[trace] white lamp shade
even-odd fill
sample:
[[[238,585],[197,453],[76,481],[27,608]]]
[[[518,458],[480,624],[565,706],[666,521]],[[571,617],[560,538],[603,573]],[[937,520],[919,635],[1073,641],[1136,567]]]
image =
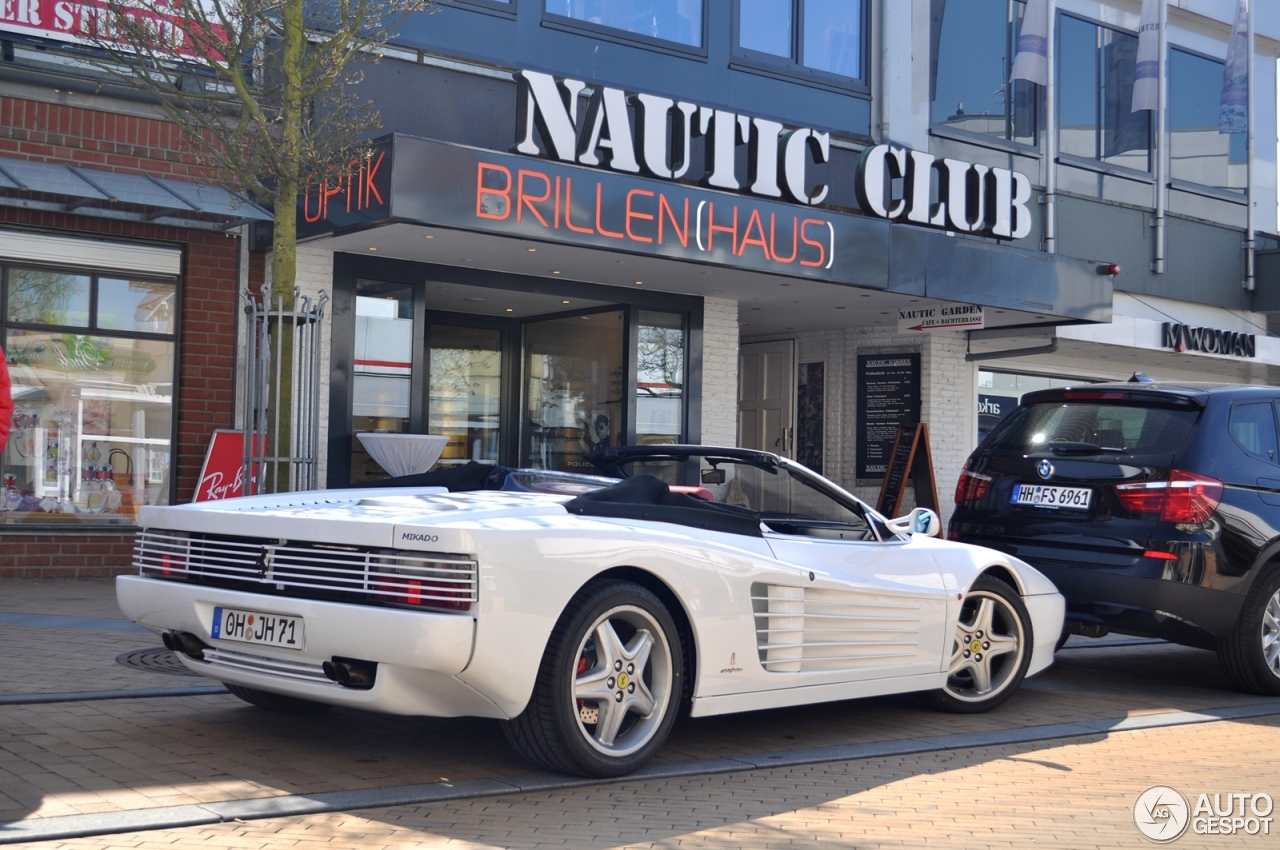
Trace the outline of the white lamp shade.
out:
[[[447,436],[391,433],[363,432],[355,434],[370,456],[393,477],[399,477],[427,472],[439,458],[448,442]]]

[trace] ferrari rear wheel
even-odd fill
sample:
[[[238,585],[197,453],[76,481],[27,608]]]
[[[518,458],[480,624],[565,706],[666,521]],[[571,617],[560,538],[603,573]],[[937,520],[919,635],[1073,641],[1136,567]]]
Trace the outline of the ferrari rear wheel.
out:
[[[1030,617],[1016,589],[1004,582],[988,576],[979,576],[965,596],[953,638],[948,678],[944,688],[925,694],[926,700],[937,709],[955,713],[978,713],[988,711],[1004,703],[1023,681],[1031,658],[1033,639]]]
[[[530,702],[522,714],[503,725],[507,739],[526,759],[552,770],[598,777],[625,775],[647,762],[666,739],[677,716],[683,671],[683,655],[675,622],[662,602],[648,589],[626,581],[608,580],[584,588],[567,607],[548,642]]]

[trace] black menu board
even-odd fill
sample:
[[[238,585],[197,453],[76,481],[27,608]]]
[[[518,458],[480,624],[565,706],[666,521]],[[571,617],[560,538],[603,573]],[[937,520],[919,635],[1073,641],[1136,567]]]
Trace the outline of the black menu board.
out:
[[[884,478],[898,430],[901,425],[918,423],[920,419],[920,353],[858,355],[856,440],[857,444],[857,478]]]

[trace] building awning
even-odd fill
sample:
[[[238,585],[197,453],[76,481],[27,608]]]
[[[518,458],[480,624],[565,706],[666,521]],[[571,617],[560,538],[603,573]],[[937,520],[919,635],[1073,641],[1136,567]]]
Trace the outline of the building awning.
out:
[[[255,221],[271,221],[272,215],[224,188],[180,180],[114,172],[55,163],[0,157],[0,205],[150,222],[208,229],[224,229]],[[57,202],[38,200],[14,194],[20,192],[59,196],[68,200]],[[214,217],[222,220],[213,221],[195,216]],[[121,209],[121,204],[135,209]]]

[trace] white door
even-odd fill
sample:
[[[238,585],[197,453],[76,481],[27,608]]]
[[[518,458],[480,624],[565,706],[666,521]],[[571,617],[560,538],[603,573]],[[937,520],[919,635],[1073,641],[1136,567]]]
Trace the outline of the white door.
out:
[[[779,560],[814,572],[813,581],[756,589],[767,594],[766,617],[758,617],[769,624],[769,640],[761,642],[767,668],[776,673],[793,672],[795,687],[934,674],[943,668],[943,652],[951,646],[944,637],[948,596],[939,567],[927,551],[905,543],[828,539],[771,532],[764,536]]]
[[[790,458],[794,456],[795,372],[794,340],[772,342],[745,344],[740,347],[739,378],[739,446],[779,454]]]

